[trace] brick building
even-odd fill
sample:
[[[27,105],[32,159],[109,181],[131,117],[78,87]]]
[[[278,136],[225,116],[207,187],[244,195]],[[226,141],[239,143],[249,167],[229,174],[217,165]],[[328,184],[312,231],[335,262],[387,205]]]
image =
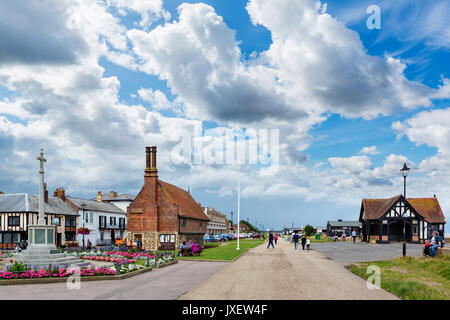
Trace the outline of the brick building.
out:
[[[141,190],[132,203],[128,206],[127,213],[127,236],[129,240],[134,241],[140,240],[144,249],[149,250],[172,250],[179,247],[180,242],[191,239],[200,245],[203,245],[203,237],[206,232],[207,224],[209,220],[202,210],[200,206],[187,191],[168,183],[158,179],[156,164],[156,146],[146,148],[146,166],[144,178],[144,184]]]

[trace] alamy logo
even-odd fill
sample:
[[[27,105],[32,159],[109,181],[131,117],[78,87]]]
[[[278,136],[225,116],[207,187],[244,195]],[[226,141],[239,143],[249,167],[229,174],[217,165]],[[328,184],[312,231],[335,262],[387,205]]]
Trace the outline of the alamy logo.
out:
[[[372,290],[373,289],[380,289],[381,279],[381,272],[380,268],[376,265],[369,265],[366,273],[372,274],[368,277],[367,282],[367,288]]]
[[[69,267],[67,271],[68,272],[74,272],[73,274],[69,276],[66,282],[66,285],[69,290],[78,289],[82,288],[81,287],[81,271],[80,267]]]
[[[263,170],[261,174],[273,174],[277,172],[279,167],[279,129],[258,129],[250,128],[239,130],[233,130],[226,128],[216,128],[203,131],[203,127],[199,125],[194,127],[193,132],[183,129],[178,130],[173,133],[173,138],[180,142],[172,148],[171,155],[173,163],[177,164],[193,164],[220,165],[224,164],[233,165],[242,165],[247,164],[254,165],[269,166],[271,170]]]
[[[381,11],[379,6],[377,5],[371,5],[366,9],[367,14],[372,14],[367,18],[366,23],[368,29],[380,29],[381,27]]]

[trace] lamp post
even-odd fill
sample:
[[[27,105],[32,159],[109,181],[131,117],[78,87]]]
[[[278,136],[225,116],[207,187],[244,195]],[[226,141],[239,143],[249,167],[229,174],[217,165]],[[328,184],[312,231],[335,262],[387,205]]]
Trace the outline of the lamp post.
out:
[[[399,170],[404,179],[404,197],[406,201],[406,178],[408,175],[410,168],[407,167],[406,162],[405,162],[403,168]],[[406,255],[406,236],[405,231],[406,227],[405,216],[405,211],[404,209],[403,216],[403,257],[407,256]]]
[[[238,178],[238,219],[237,226],[238,230],[237,239],[237,250],[240,250],[239,244],[240,244],[239,238],[240,230],[240,167],[239,165]]]
[[[85,226],[85,210],[86,204],[84,203],[82,204],[81,205],[81,206],[83,214],[82,217],[83,215],[83,230]],[[83,246],[83,250],[85,246],[85,239],[84,230],[82,235],[83,239],[82,237]]]

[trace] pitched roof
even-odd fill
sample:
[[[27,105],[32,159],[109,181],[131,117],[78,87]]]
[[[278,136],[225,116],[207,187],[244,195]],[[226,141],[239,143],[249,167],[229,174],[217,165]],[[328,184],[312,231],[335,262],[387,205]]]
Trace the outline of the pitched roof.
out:
[[[362,204],[366,219],[370,220],[373,219],[377,219],[384,215],[389,208],[402,196],[398,195],[388,199],[364,199],[362,200]]]
[[[424,217],[427,222],[434,223],[445,223],[445,218],[437,198],[433,197],[434,198],[407,198],[407,200],[414,208],[418,213]]]
[[[0,212],[39,212],[39,196],[25,193],[20,194],[0,194]],[[79,215],[78,212],[71,207],[58,197],[48,197],[48,203],[44,203],[44,209],[45,213],[68,215]]]
[[[105,201],[133,201],[136,197],[136,196],[128,194],[123,194],[112,197],[110,197],[107,193],[106,195],[102,195],[102,200]],[[95,200],[94,198],[93,200]]]
[[[82,210],[82,204],[85,204],[85,210],[95,211],[106,212],[115,213],[119,213],[126,214],[123,210],[116,206],[112,204],[106,202],[102,202],[91,200],[72,197],[67,196],[66,198],[71,202],[77,207]]]
[[[203,220],[210,220],[204,213],[200,206],[193,198],[188,192],[178,187],[168,183],[158,179],[158,181],[163,190],[168,195],[169,199],[177,205],[179,209],[179,215]]]
[[[440,206],[437,197],[431,198],[406,198],[407,202],[429,223],[445,223],[445,218]],[[378,219],[383,216],[386,212],[402,195],[398,195],[388,199],[362,199],[362,208],[364,211],[366,219],[370,220],[373,219]]]
[[[361,227],[361,222],[357,221],[328,221],[328,224],[331,226],[342,227],[346,226],[355,227]],[[324,227],[323,229],[325,229]]]

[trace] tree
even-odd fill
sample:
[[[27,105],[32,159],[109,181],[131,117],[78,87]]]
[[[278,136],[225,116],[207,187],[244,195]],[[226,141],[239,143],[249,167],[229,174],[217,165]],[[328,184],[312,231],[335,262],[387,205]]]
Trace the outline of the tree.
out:
[[[310,236],[314,235],[315,232],[313,227],[309,224],[304,227],[303,232],[306,236]]]
[[[250,230],[254,232],[259,232],[258,228],[257,228],[247,221],[246,220],[242,220],[241,219],[240,224],[244,224],[247,225]]]

